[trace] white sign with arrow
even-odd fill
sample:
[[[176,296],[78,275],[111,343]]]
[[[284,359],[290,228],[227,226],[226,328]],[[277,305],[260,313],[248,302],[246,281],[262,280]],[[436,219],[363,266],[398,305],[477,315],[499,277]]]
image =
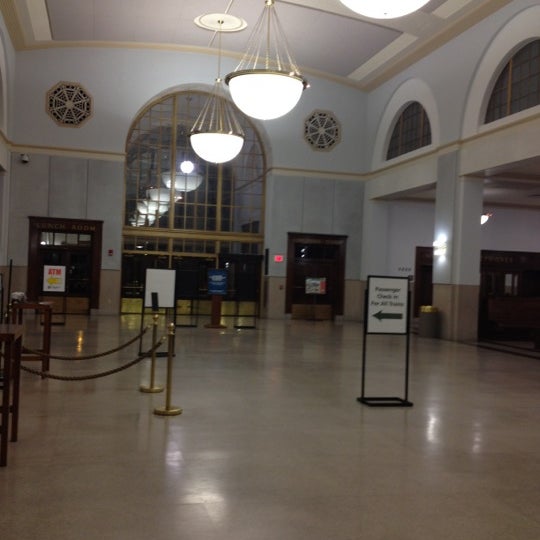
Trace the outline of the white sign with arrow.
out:
[[[408,278],[394,277],[368,276],[368,280],[366,324],[367,333],[386,334],[407,334],[408,312],[408,286],[409,282]]]

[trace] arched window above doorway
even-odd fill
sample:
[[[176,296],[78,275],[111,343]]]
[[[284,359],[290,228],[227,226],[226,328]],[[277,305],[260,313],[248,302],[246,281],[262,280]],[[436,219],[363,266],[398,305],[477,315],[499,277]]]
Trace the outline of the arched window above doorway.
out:
[[[258,272],[262,258],[264,237],[264,208],[266,163],[262,141],[254,126],[248,118],[238,112],[238,118],[246,135],[242,151],[234,160],[221,164],[208,163],[197,156],[191,147],[189,133],[200,111],[208,99],[208,95],[199,91],[181,91],[163,96],[146,107],[134,121],[129,131],[126,146],[125,194],[122,261],[122,312],[138,311],[147,268],[175,269],[179,280],[177,287],[178,300],[186,297],[191,303],[204,297],[206,270],[229,264],[230,283],[236,283],[233,268],[240,272],[248,262],[255,260]]]
[[[151,243],[161,251],[159,244],[164,244],[163,234],[167,231],[173,240],[174,250],[191,252],[199,250],[205,253],[223,250],[212,248],[209,236],[220,234],[261,235],[264,204],[264,184],[265,158],[260,138],[247,118],[240,118],[246,137],[242,153],[231,162],[219,165],[208,163],[198,157],[192,149],[189,140],[190,129],[208,96],[200,92],[180,92],[165,97],[146,108],[133,124],[128,137],[126,152],[126,185],[124,233],[133,238],[158,233],[163,240]],[[202,243],[196,236],[203,235],[207,243]],[[131,242],[133,249],[138,249],[136,242]]]
[[[486,124],[540,104],[540,40],[535,40],[522,47],[517,53],[512,56],[502,70],[495,84],[488,103],[485,119]]]
[[[431,128],[428,116],[425,110],[420,103],[415,101],[406,106],[397,119],[389,143],[386,158],[388,160],[413,151],[417,149],[431,144]]]

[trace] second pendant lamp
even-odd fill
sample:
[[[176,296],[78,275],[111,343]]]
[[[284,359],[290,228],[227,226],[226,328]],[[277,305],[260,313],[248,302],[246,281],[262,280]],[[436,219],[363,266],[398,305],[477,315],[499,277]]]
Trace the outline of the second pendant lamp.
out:
[[[223,163],[234,159],[240,152],[243,146],[245,136],[239,121],[236,116],[232,105],[226,97],[221,76],[221,28],[219,34],[218,74],[211,94],[202,109],[192,128],[189,136],[191,145],[196,154],[206,161],[214,163]]]

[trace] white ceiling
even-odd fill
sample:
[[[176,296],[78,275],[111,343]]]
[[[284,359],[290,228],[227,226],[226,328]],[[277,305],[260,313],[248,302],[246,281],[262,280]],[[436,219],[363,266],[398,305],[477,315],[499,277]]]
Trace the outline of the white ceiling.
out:
[[[432,0],[416,13],[397,19],[375,20],[362,17],[352,12],[337,0],[275,0],[275,8],[295,59],[307,80],[311,74],[325,77],[368,90],[375,88],[404,68],[504,6],[512,0]],[[240,58],[255,23],[264,8],[264,0],[2,0],[0,7],[15,46],[19,50],[38,47],[86,45],[96,43],[119,47],[138,45],[217,53],[216,33],[196,26],[194,19],[201,15],[226,13],[243,19],[248,23],[245,30],[222,35],[222,47],[225,54]],[[536,160],[511,165],[492,171],[478,171],[477,176],[485,179],[485,203],[540,207],[540,164]],[[401,198],[434,199],[434,189],[416,193],[400,194]]]
[[[378,20],[361,17],[347,8],[338,0],[275,0],[275,8],[296,61],[307,77],[310,73],[345,79],[361,88],[373,88],[406,66],[510,2],[512,0],[431,0],[420,10],[403,18]],[[264,7],[264,0],[4,0],[1,5],[13,39],[20,50],[26,47],[98,42],[118,45],[133,43],[167,47],[212,49],[215,54],[217,45],[212,31],[200,28],[193,22],[196,17],[204,14],[225,13],[242,18],[248,23],[245,30],[224,35],[222,41],[223,51],[239,55],[244,51],[252,28]]]

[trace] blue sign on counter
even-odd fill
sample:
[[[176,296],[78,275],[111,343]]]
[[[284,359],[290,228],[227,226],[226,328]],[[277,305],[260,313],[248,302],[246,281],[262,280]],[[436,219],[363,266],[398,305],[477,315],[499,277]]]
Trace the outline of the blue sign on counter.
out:
[[[210,295],[227,295],[227,270],[221,269],[209,269],[208,272],[208,291]]]

